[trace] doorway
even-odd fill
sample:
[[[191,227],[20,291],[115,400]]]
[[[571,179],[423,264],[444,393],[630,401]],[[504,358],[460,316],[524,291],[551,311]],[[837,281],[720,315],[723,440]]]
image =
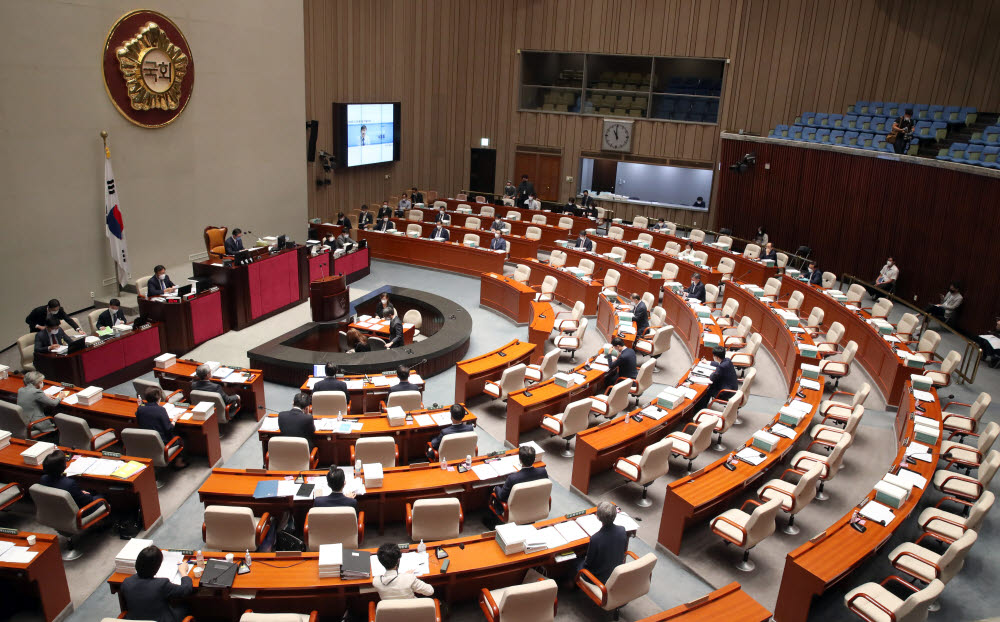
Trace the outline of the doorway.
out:
[[[561,155],[556,155],[533,153],[515,153],[515,175],[511,181],[516,186],[520,183],[522,175],[526,175],[533,184],[539,199],[547,201],[559,201],[561,164]]]
[[[471,148],[470,159],[470,173],[468,190],[476,192],[490,194],[495,193],[496,150],[487,148]]]

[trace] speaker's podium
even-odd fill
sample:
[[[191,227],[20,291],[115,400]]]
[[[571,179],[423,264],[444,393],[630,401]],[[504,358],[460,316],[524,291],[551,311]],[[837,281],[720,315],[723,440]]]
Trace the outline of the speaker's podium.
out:
[[[350,311],[350,304],[349,289],[345,276],[331,275],[311,282],[309,288],[312,319],[316,322],[323,322],[346,319]]]

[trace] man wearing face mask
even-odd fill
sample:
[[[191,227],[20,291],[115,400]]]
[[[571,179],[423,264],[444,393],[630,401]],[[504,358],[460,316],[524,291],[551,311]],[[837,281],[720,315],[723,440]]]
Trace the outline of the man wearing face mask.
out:
[[[234,255],[239,251],[244,249],[244,245],[242,241],[242,231],[238,228],[234,228],[231,235],[224,243],[225,249],[227,255]]]
[[[60,325],[60,321],[51,315],[45,322],[45,330],[35,333],[34,348],[35,353],[53,351],[64,345],[68,345],[70,340]],[[36,360],[35,367],[39,366]]]
[[[52,299],[45,305],[34,308],[25,319],[29,327],[30,332],[37,332],[45,330],[45,322],[48,317],[54,317],[58,320],[67,322],[73,328],[82,333],[78,324],[66,313],[58,299]]]
[[[393,209],[389,205],[387,201],[383,201],[382,205],[379,209],[376,216],[378,221],[384,218],[391,218],[393,215]]]
[[[46,418],[53,409],[60,404],[60,400],[45,394],[43,388],[44,375],[36,371],[31,371],[24,375],[23,380],[24,386],[18,389],[17,398],[17,405],[21,407],[23,420],[28,429],[29,437],[56,431],[52,420],[38,421]],[[43,330],[39,335],[46,334]],[[38,420],[37,424],[31,425]]]
[[[362,230],[370,228],[373,224],[373,215],[369,212],[367,204],[363,204],[361,207],[361,211],[358,217],[358,229]]]
[[[147,283],[147,297],[161,296],[168,293],[172,293],[176,291],[176,287],[167,274],[163,265],[158,265],[154,267],[154,275]]]
[[[894,293],[895,286],[899,275],[899,269],[892,257],[888,257],[886,264],[881,269],[875,283],[879,288],[889,293]],[[873,291],[869,293],[874,297],[877,294]]]

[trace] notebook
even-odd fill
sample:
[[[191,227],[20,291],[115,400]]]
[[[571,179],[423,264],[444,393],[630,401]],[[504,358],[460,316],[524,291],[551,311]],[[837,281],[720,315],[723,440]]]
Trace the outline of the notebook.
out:
[[[199,585],[202,587],[231,587],[235,578],[238,568],[237,564],[215,559],[207,560]]]

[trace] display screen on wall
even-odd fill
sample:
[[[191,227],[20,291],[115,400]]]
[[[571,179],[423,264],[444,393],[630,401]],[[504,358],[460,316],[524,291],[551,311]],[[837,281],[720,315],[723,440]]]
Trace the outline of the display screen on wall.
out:
[[[399,139],[400,135],[399,120],[400,103],[387,103],[333,104],[333,115],[335,156],[335,165],[342,167],[352,167],[378,164],[399,160]]]

